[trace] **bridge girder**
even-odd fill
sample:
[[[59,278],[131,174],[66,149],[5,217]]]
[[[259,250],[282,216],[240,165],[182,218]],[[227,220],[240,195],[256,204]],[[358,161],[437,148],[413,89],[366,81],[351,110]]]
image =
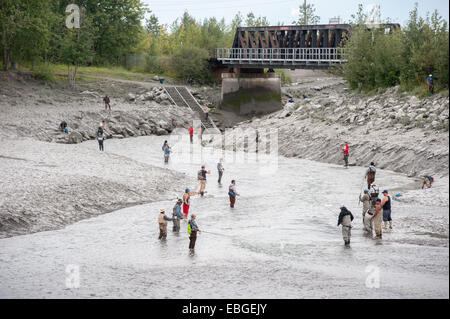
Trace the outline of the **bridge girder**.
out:
[[[233,44],[233,48],[331,48],[339,47],[346,35],[351,33],[353,29],[350,24],[322,24],[320,25],[306,25],[284,26],[243,27],[237,28]],[[382,27],[390,30],[400,28],[400,25],[395,23],[382,24]]]

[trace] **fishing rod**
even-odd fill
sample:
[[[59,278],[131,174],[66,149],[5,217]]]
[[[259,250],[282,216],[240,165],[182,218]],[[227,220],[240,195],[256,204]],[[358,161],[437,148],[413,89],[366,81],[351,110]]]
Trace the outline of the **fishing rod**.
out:
[[[205,231],[201,231],[202,233],[206,233],[220,236],[229,237],[233,237],[233,236],[222,234],[213,232]]]
[[[365,180],[365,175],[363,178],[363,182],[361,186],[360,193],[358,199],[358,207],[361,201],[361,198],[362,190],[364,186]]]

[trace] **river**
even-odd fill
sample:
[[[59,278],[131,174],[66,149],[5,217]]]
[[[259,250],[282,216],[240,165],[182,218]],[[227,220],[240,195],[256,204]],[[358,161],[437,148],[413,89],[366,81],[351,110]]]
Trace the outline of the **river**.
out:
[[[363,235],[360,206],[357,199],[362,187],[365,168],[353,167],[346,169],[341,166],[260,154],[235,153],[226,151],[221,154],[195,144],[190,148],[180,141],[173,148],[172,159],[168,165],[164,165],[161,149],[164,137],[139,137],[105,142],[106,151],[142,162],[183,172],[195,178],[202,162],[212,172],[208,176],[207,193],[203,198],[198,196],[192,199],[191,211],[197,214],[199,227],[205,231],[198,236],[195,254],[189,255],[185,221],[179,234],[172,233],[170,222],[167,241],[159,241],[157,219],[161,207],[171,212],[177,196],[182,196],[183,189],[170,200],[127,208],[76,223],[59,230],[0,239],[0,298],[9,298],[449,298],[448,207],[419,207],[393,201],[394,230],[384,234],[380,242]],[[390,171],[378,170],[377,182],[380,187],[400,194],[415,184],[415,180]],[[351,249],[344,247],[340,227],[336,227],[339,208],[344,203],[354,214]],[[234,210],[229,207],[227,193],[230,179],[236,179],[239,195]],[[217,182],[216,164],[219,157],[223,157],[225,170],[222,187]],[[83,143],[84,147],[97,147],[95,140]],[[194,190],[198,190],[198,184],[187,185]]]

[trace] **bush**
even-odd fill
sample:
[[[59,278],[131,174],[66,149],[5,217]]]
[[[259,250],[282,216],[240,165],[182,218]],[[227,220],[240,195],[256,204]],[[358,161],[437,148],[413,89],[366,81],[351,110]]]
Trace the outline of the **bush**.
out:
[[[32,76],[37,79],[47,82],[54,82],[55,78],[54,77],[53,70],[50,64],[46,63],[42,63],[37,65],[36,65],[33,71],[32,72]]]
[[[194,47],[179,47],[172,56],[170,62],[171,68],[175,78],[189,84],[205,84],[213,82],[213,76],[208,64],[209,52],[205,49]]]
[[[432,73],[435,80],[435,92],[448,89],[449,65],[449,36],[447,22],[435,11],[431,16],[424,19],[419,17],[417,6],[410,12],[410,18],[404,29],[398,29],[386,35],[383,28],[369,30],[364,24],[356,25],[351,37],[346,43],[348,63],[343,66],[345,77],[348,81],[351,88],[366,91],[371,91],[375,89],[395,86],[400,84],[404,90],[411,91],[417,90],[423,97],[428,94],[418,87],[425,88],[427,75]]]
[[[292,83],[292,79],[290,75],[283,70],[275,70],[276,72],[281,74],[281,80],[282,84],[290,84]]]

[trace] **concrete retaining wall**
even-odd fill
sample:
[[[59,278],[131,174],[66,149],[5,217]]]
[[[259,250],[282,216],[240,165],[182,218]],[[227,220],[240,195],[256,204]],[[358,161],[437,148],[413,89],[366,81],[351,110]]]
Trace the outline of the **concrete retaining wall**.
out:
[[[263,114],[277,111],[282,108],[281,99],[281,76],[277,73],[222,73],[221,109],[232,111],[236,113],[244,115],[251,114]]]

